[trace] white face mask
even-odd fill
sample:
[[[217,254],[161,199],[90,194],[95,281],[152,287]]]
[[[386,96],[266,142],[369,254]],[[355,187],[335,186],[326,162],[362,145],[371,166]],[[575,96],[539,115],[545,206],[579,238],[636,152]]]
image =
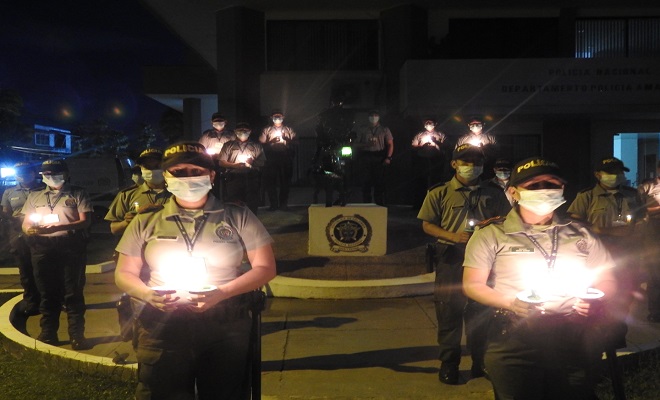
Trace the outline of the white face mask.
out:
[[[378,123],[379,119],[379,117],[377,116],[370,116],[369,119],[370,123],[374,124]]]
[[[471,132],[476,133],[480,133],[482,130],[483,126],[481,125],[471,125],[469,128]]]
[[[195,202],[201,200],[211,190],[212,186],[209,175],[202,175],[204,176],[184,177],[179,178],[170,176],[165,177],[168,191],[178,198],[190,202]]]
[[[221,123],[214,123],[212,124],[213,128],[219,131],[223,130],[225,126],[225,123],[223,122]]]
[[[426,124],[428,125],[425,125],[425,129],[430,132],[434,130],[435,126],[430,124]]]
[[[613,174],[607,174],[602,172],[600,176],[600,183],[605,186],[611,188],[617,187],[621,182],[623,178],[622,177],[621,175]]]
[[[497,178],[501,180],[507,180],[510,178],[511,172],[501,171],[497,171],[496,174]]]
[[[519,205],[536,215],[541,216],[548,215],[560,206],[566,202],[563,196],[563,189],[540,189],[538,190],[518,190],[520,196]]]
[[[61,187],[65,182],[64,175],[60,174],[58,175],[42,175],[42,180],[46,185],[50,187],[57,188]]]
[[[477,178],[482,174],[483,170],[483,166],[457,166],[457,174],[461,177],[468,181],[471,181]]]
[[[250,135],[249,131],[248,133],[237,133],[236,135],[239,140],[245,142],[243,141],[247,141]]]
[[[283,119],[281,118],[273,118],[274,125],[275,124],[281,124],[283,123]]]
[[[149,169],[141,169],[142,173],[142,177],[145,182],[149,184],[159,184],[163,182],[164,180],[163,174],[163,170],[161,169],[147,170]]]

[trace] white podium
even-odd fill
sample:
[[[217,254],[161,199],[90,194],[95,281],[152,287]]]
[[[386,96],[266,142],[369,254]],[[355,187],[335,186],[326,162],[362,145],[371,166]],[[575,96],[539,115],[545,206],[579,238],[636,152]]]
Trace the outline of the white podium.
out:
[[[308,254],[320,256],[381,256],[386,254],[387,248],[387,208],[373,204],[349,204],[344,207],[335,206],[329,207],[319,204],[313,204],[308,208],[309,231]]]

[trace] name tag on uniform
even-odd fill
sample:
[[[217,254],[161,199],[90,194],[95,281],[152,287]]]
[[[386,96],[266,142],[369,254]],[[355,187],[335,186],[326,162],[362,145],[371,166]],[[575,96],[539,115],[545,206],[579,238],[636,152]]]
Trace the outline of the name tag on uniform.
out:
[[[44,224],[44,225],[57,223],[60,221],[59,218],[58,214],[54,214],[50,213],[52,214],[47,214],[42,217],[42,224]]]
[[[535,249],[533,247],[513,246],[511,247],[510,248],[510,252],[513,253],[534,253],[535,251]]]

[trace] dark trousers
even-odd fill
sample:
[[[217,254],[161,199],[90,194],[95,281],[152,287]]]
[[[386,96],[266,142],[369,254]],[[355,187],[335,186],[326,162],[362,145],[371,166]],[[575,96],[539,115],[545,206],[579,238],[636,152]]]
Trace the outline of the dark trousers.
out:
[[[225,202],[232,202],[246,205],[256,216],[261,201],[260,196],[260,175],[258,171],[250,171],[245,173],[230,173],[225,176],[225,185],[223,198]]]
[[[384,164],[385,153],[380,152],[363,152],[360,156],[360,172],[362,176],[361,180],[363,200],[364,203],[372,203],[372,188],[373,190],[373,202],[379,205],[385,205],[386,195],[387,175],[388,165]]]
[[[12,229],[10,241],[10,251],[14,256],[18,264],[20,283],[24,290],[23,298],[25,303],[25,310],[35,310],[39,308],[41,301],[39,291],[36,285],[32,264],[30,248],[24,236],[20,230]]]
[[[424,199],[429,188],[437,184],[445,181],[444,172],[445,159],[441,156],[429,157],[422,157],[418,155],[413,155],[413,167],[412,182],[414,190],[413,197],[414,204],[417,208],[421,207]]]
[[[59,327],[59,317],[63,304],[67,310],[68,331],[70,338],[77,338],[84,335],[85,323],[84,315],[86,310],[85,301],[83,292],[86,280],[85,274],[86,262],[86,244],[83,239],[75,236],[56,238],[29,238],[36,284],[41,296],[40,311],[42,315],[40,322],[42,333],[47,335],[56,334]]]
[[[251,320],[247,308],[236,308],[222,304],[217,307],[200,314],[189,312],[164,313],[146,305],[137,320],[137,338],[138,386],[136,390],[136,400],[156,399],[188,400],[242,399],[249,398],[248,369],[249,364]],[[194,397],[196,389],[199,397]]]
[[[464,251],[453,246],[437,244],[436,247],[438,258],[434,291],[434,298],[438,328],[439,360],[444,363],[459,365],[461,358],[461,342],[464,320],[466,329],[467,347],[470,353],[474,364],[480,365],[483,361],[485,351],[487,331],[491,313],[489,308],[466,298],[462,290],[462,283]]]
[[[603,349],[596,346],[598,335],[589,335],[589,331],[596,328],[588,318],[576,314],[568,317],[532,317],[524,320],[501,314],[494,314],[488,333],[488,348],[485,359],[486,364],[497,400],[554,400],[558,399],[575,400],[594,400],[594,377],[592,372],[602,353]]]
[[[263,181],[269,199],[269,203],[272,208],[285,207],[288,205],[288,200],[290,183],[293,173],[293,159],[285,155],[277,155],[269,154],[263,173]],[[279,195],[277,190],[279,186]]]

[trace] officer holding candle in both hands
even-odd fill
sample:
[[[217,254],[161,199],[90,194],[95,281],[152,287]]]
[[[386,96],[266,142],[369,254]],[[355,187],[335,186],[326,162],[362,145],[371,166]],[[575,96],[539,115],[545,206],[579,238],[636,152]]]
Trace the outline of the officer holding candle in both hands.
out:
[[[464,266],[463,288],[468,297],[495,308],[489,330],[485,361],[497,399],[594,399],[592,368],[601,357],[609,331],[605,326],[602,306],[617,293],[617,285],[613,272],[614,262],[601,242],[580,223],[559,218],[555,211],[563,202],[564,180],[556,163],[541,157],[532,157],[514,165],[508,189],[516,204],[506,217],[477,230],[467,245]]]
[[[250,293],[275,277],[276,270],[271,237],[256,216],[246,207],[230,204],[224,206],[210,193],[215,172],[213,161],[201,144],[194,142],[184,142],[172,145],[165,149],[162,163],[166,184],[173,197],[160,211],[137,215],[126,230],[117,247],[120,254],[115,276],[117,286],[133,297],[138,315],[137,343],[138,375],[137,399],[194,399],[196,391],[200,399],[230,399],[245,398],[251,323],[249,312]],[[150,280],[145,284],[139,277],[144,261],[150,270]],[[252,268],[244,273],[241,267],[245,253]]]

